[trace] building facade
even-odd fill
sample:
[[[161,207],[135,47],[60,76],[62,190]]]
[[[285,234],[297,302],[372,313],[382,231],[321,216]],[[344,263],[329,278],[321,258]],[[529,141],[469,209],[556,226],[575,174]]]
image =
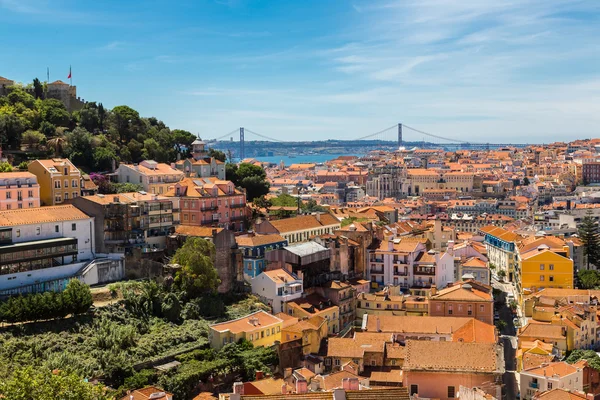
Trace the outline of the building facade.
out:
[[[173,185],[184,178],[184,173],[167,164],[157,162],[153,160],[145,160],[137,164],[120,164],[114,174],[120,183],[130,183],[142,185],[144,191],[153,194],[166,194]]]
[[[40,187],[40,198],[42,205],[49,206],[58,205],[78,197],[81,195],[81,172],[67,159],[53,158],[55,159],[35,160],[28,164],[28,171],[36,176]]]
[[[0,173],[0,210],[7,210],[29,208],[35,208],[40,207],[40,186],[37,181],[37,177],[33,174],[29,172],[10,172],[6,173]]]

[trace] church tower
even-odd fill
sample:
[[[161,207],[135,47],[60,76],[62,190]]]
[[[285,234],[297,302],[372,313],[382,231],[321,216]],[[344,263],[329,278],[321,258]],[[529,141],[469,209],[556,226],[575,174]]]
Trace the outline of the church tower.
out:
[[[208,154],[205,148],[206,145],[204,141],[203,142],[199,136],[192,144],[192,155],[195,160],[200,160],[198,159],[204,158],[208,156]]]

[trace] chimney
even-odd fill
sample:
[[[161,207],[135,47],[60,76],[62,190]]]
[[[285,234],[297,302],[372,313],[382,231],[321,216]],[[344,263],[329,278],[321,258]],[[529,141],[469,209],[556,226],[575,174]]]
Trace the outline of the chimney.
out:
[[[308,392],[308,388],[307,381],[303,379],[301,381],[300,379],[296,381],[296,393],[299,394],[305,394]]]
[[[243,382],[235,382],[233,385],[233,393],[236,394],[243,395],[244,393],[244,386]]]
[[[437,286],[436,284],[432,284],[430,289],[430,293],[432,297],[433,296],[437,294]]]
[[[316,217],[317,221],[319,221],[320,223],[321,219],[321,215],[320,213],[316,213]]]
[[[281,393],[282,395],[286,395],[287,393],[287,384],[285,383],[283,383],[281,387]]]
[[[376,330],[377,332],[381,332],[380,325],[380,318],[378,317],[376,317]]]
[[[255,380],[258,380],[256,381],[263,379],[264,376],[263,371],[256,371]]]
[[[393,240],[391,237],[388,242],[388,251],[393,251],[394,249],[394,245]]]
[[[290,377],[291,377],[293,368],[285,368],[284,371],[284,379],[286,379]]]

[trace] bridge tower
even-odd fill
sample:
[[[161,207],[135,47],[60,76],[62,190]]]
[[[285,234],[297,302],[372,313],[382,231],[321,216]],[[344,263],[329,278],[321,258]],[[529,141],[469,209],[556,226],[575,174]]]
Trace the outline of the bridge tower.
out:
[[[240,127],[239,134],[240,132],[240,161],[244,159],[245,157],[245,146],[244,131],[244,127]]]
[[[398,147],[401,147],[403,142],[402,131],[402,125],[400,122],[398,125]]]

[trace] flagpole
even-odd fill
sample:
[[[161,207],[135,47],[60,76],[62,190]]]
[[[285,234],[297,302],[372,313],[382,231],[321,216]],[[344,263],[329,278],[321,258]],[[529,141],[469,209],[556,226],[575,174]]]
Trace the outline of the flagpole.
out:
[[[72,87],[72,69],[70,64],[70,71],[69,75],[70,79],[70,84]]]

